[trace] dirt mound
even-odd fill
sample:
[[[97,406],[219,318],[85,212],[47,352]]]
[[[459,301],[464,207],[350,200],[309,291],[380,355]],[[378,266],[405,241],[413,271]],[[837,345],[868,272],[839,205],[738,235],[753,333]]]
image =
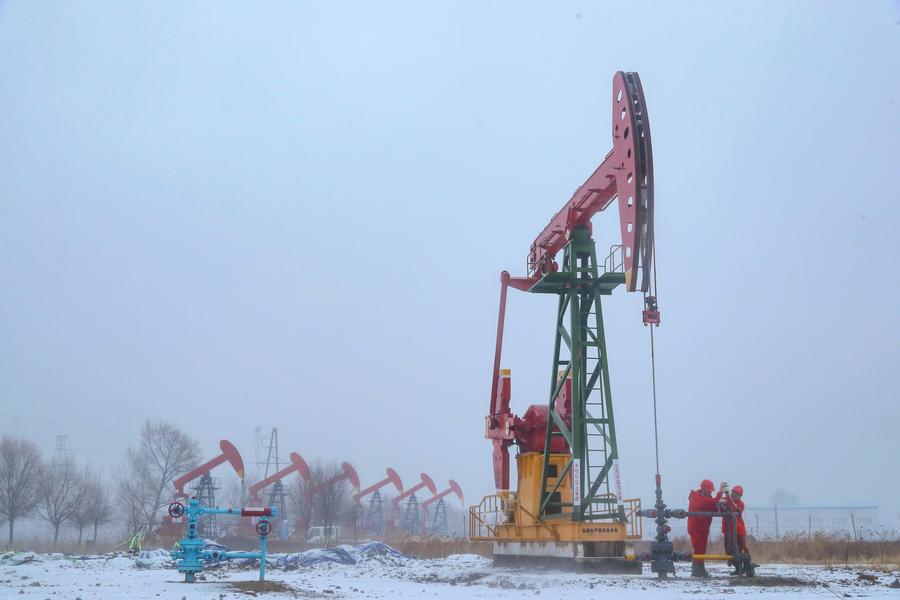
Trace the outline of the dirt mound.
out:
[[[272,593],[288,594],[294,597],[304,597],[310,595],[280,581],[243,581],[241,582],[234,582],[230,583],[230,587],[235,591],[246,594],[251,596],[255,596],[259,594]]]

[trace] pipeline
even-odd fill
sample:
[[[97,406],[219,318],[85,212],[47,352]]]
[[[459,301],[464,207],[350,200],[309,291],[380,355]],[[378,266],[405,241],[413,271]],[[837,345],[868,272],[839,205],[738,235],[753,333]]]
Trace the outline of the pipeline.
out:
[[[196,574],[202,571],[204,565],[219,561],[237,559],[258,559],[260,566],[259,582],[265,581],[266,541],[272,528],[270,520],[278,515],[275,507],[252,508],[214,508],[202,506],[197,498],[190,498],[186,506],[177,501],[170,504],[168,512],[172,518],[179,518],[186,514],[186,536],[180,540],[176,549],[172,550],[171,555],[179,572],[184,573],[186,584],[195,582]],[[256,530],[259,536],[260,546],[259,552],[252,552],[209,550],[204,549],[205,541],[198,536],[197,527],[199,518],[208,515],[239,515],[243,517],[257,517]]]

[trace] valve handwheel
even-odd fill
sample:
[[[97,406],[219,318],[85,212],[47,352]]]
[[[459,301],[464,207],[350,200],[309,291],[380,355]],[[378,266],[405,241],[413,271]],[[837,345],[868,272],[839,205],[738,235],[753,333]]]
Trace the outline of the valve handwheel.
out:
[[[256,523],[256,530],[259,536],[265,537],[269,535],[271,531],[271,523],[266,520],[261,520]]]
[[[168,513],[171,517],[176,518],[180,518],[184,513],[184,505],[177,500],[169,505],[168,509]]]

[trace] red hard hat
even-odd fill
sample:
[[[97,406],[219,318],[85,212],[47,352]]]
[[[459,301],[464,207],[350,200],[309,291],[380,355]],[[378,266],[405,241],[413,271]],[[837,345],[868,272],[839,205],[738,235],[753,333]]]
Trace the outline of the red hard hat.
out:
[[[732,489],[732,494],[737,494],[742,496],[744,492],[743,488],[739,485],[735,485]]]
[[[701,482],[700,487],[701,491],[705,491],[712,492],[715,488],[715,487],[712,481],[708,479],[706,479]]]

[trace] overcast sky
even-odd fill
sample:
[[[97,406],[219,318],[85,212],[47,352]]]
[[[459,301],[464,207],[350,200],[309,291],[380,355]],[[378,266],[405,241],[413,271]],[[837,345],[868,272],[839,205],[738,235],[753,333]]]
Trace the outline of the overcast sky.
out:
[[[0,432],[28,436],[50,453],[55,435],[66,434],[75,453],[108,470],[117,464],[145,418],[174,420],[214,455],[219,438],[229,438],[251,463],[254,427],[279,427],[283,453],[354,462],[366,485],[392,466],[410,483],[424,469],[440,483],[457,478],[472,503],[493,488],[489,443],[484,438],[501,269],[522,275],[530,241],[611,149],[611,82],[617,69],[641,73],[654,139],[660,327],[657,338],[662,466],[669,503],[677,506],[703,477],[744,484],[748,504],[764,503],[781,486],[806,503],[875,500],[900,513],[900,486],[892,465],[900,451],[898,272],[900,207],[900,3],[848,2],[668,2],[150,3],[0,2]],[[606,301],[607,333],[625,493],[652,501],[653,466],[648,330],[640,324],[641,296],[620,291]],[[504,366],[512,368],[514,411],[546,401],[556,300],[516,292],[510,299]],[[615,210],[594,218],[598,247],[617,243]]]

